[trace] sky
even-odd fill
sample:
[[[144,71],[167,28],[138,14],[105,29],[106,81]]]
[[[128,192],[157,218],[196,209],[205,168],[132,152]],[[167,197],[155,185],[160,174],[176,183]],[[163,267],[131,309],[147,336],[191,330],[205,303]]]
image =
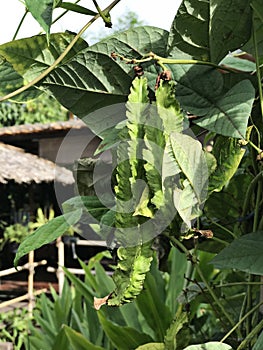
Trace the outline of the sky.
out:
[[[181,0],[159,0],[155,1],[151,0],[121,0],[111,12],[113,25],[114,25],[114,20],[120,16],[128,10],[135,12],[140,20],[142,20],[145,24],[154,26],[169,30],[174,17],[181,2]],[[0,44],[11,41],[18,25],[24,13],[24,4],[19,0],[5,0],[1,7],[0,16]],[[87,18],[92,18],[82,15],[71,13],[65,16],[52,27],[52,32],[59,32],[67,30],[74,32],[78,32],[81,28],[87,22]],[[23,24],[17,38],[23,38],[39,34],[41,29],[36,21],[31,15],[27,15],[26,20]],[[85,34],[85,39],[89,42],[96,34],[102,30],[105,31],[104,25],[101,19],[100,19],[95,22]],[[92,0],[82,0],[79,4],[96,11],[93,4]],[[108,6],[111,2],[111,0],[99,0],[97,1],[101,8]]]

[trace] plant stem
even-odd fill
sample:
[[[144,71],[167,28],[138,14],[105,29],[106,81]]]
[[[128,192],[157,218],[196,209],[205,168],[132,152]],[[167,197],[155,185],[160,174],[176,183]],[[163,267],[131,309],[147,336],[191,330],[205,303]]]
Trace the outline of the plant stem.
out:
[[[225,227],[213,220],[208,217],[207,217],[209,221],[213,224],[217,226],[223,230],[231,235],[234,239],[238,237],[231,231]]]
[[[222,313],[226,318],[232,327],[234,327],[235,323],[233,319],[231,317],[226,311],[224,307],[206,280],[197,262],[197,260],[196,256],[192,255],[188,249],[177,239],[174,237],[168,236],[170,239],[172,241],[185,253],[187,257],[192,263],[195,266],[196,270],[209,293],[219,308]],[[237,330],[238,334],[239,336],[239,330],[238,332]]]
[[[101,10],[96,0],[92,0],[100,16],[103,20],[105,24],[106,27],[110,27],[112,26],[110,18],[105,15],[108,13],[107,10],[101,11]]]
[[[249,285],[247,287],[246,310],[247,312],[251,309],[252,305],[252,287],[253,286]],[[247,338],[249,334],[250,334],[252,325],[252,314],[248,315],[245,321],[246,335]],[[253,276],[251,275],[249,275],[249,282],[252,282],[253,278]]]
[[[207,61],[179,59],[165,58],[157,55],[152,52],[151,52],[147,54],[141,59],[131,59],[119,54],[115,53],[115,56],[119,58],[127,63],[134,64],[138,64],[148,62],[152,60],[157,62],[156,63],[164,70],[165,70],[169,69],[164,65],[167,64],[185,64],[187,65],[192,64],[209,66],[215,68],[227,71],[232,73],[235,72],[231,69],[226,67],[220,66],[214,63]]]
[[[49,74],[51,71],[55,69],[57,65],[61,62],[72,48],[83,33],[89,28],[91,24],[97,20],[100,16],[98,13],[97,15],[92,18],[79,32],[70,43],[61,55],[55,60],[53,64],[37,77],[31,81],[31,82],[24,86],[0,98],[0,102],[11,98],[25,91],[36,84]],[[122,0],[115,0],[103,11],[109,11]]]
[[[13,40],[15,40],[22,25],[28,12],[28,10],[26,7],[25,12],[22,17],[19,23],[15,33],[12,39]]]
[[[196,264],[196,270],[200,277],[202,281],[205,285],[208,291],[218,306],[222,313],[226,318],[229,322],[232,328],[235,324],[235,323],[233,319],[231,317],[226,311],[224,307],[221,303],[219,299],[216,295],[213,290],[208,283],[205,278],[198,264]]]
[[[262,196],[262,181],[259,181],[258,184],[257,188],[256,201],[254,212],[253,230],[253,232],[256,232],[258,228],[259,220],[260,204]]]
[[[254,327],[254,328],[246,337],[241,343],[237,349],[238,350],[246,349],[250,341],[262,330],[263,326],[263,320],[261,320],[258,324],[258,325]]]
[[[258,173],[251,182],[248,188],[246,193],[244,202],[242,212],[242,217],[246,217],[245,216],[251,203],[251,198],[254,192],[254,190],[259,181],[261,181],[263,177],[263,171],[262,171]]]
[[[220,341],[222,343],[239,327],[246,319],[249,315],[253,314],[263,303],[263,301],[256,305],[243,316],[234,326]]]
[[[235,282],[227,283],[219,285],[215,285],[214,288],[222,288],[235,286],[252,285],[256,286],[259,285],[257,286],[263,285],[263,282],[255,282],[245,281],[243,282]]]
[[[228,244],[230,243],[216,237],[212,237],[211,239],[216,242],[220,243],[226,246],[230,245]]]
[[[261,79],[261,75],[259,57],[258,53],[257,36],[255,24],[255,15],[253,7],[252,6],[253,12],[253,26],[252,24],[253,31],[252,36],[253,34],[253,41],[255,53],[256,68],[258,85],[260,102],[261,111],[262,119],[263,121],[263,96]]]
[[[257,154],[261,154],[262,153],[262,149],[261,149],[254,144],[251,140],[247,140],[247,141],[251,147],[252,147],[259,153]]]

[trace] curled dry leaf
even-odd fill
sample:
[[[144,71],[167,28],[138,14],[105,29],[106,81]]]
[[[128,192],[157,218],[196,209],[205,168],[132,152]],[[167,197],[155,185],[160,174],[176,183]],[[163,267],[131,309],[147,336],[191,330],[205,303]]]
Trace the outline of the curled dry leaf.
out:
[[[111,294],[110,294],[102,298],[100,298],[94,297],[94,308],[97,310],[99,310],[101,307],[102,306],[106,304],[107,304],[107,302]]]

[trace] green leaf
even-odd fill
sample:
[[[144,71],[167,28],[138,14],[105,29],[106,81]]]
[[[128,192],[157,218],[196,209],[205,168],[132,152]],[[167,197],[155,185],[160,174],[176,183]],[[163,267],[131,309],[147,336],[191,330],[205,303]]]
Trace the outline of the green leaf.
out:
[[[240,141],[238,139],[228,138],[220,135],[216,137],[212,152],[215,157],[217,162],[217,166],[215,170],[211,175],[209,179],[209,192],[215,191],[218,192],[224,187],[233,176],[237,170],[240,163],[245,153],[245,149],[241,147]]]
[[[10,64],[3,56],[2,61],[0,64],[0,94],[3,96],[10,93],[24,85],[24,80],[22,76],[16,72],[11,64]],[[24,101],[31,100],[36,98],[42,94],[42,91],[39,90],[34,87],[31,87],[31,88],[20,94],[14,98],[14,100],[19,102]]]
[[[71,328],[65,325],[64,324],[63,328],[69,342],[71,346],[72,350],[103,350],[103,348],[99,346],[97,346],[88,341],[83,335],[77,332]]]
[[[151,273],[148,273],[145,280],[144,285],[144,289],[141,293],[136,300],[136,304],[143,315],[147,323],[152,329],[154,332],[154,339],[157,341],[163,341],[166,331],[169,326],[172,318],[169,308],[165,304],[164,300],[160,298],[159,294],[160,285],[159,287],[158,282]]]
[[[107,303],[110,306],[118,306],[124,303],[131,302],[135,297],[139,295],[142,289],[146,274],[150,269],[153,253],[151,246],[152,242],[147,242],[134,247],[122,247],[118,248],[117,254],[119,259],[117,267],[113,275],[113,280],[116,286],[115,290],[110,294]]]
[[[168,81],[168,82],[161,80],[160,85],[156,91],[155,96],[156,94],[156,102],[158,113],[161,119],[162,119],[164,132],[169,135],[173,132],[182,132],[184,128],[184,117],[181,112],[179,103],[176,98],[176,85],[175,81]]]
[[[186,273],[187,269],[187,259],[185,254],[180,252],[179,250],[173,247],[169,253],[168,262],[170,266],[170,270],[169,279],[167,283],[167,293],[165,302],[171,311],[172,315],[175,314],[178,306],[178,302],[177,298],[182,291],[184,286],[185,281],[184,277]]]
[[[251,2],[251,6],[255,12],[255,14],[259,17],[262,22],[263,20],[263,15],[262,4],[260,0],[252,0]]]
[[[97,13],[82,6],[78,5],[74,3],[68,2],[62,2],[59,7],[67,10],[82,14],[94,16],[98,14]]]
[[[257,340],[252,349],[253,350],[261,350],[263,346],[263,332],[261,332]]]
[[[214,108],[208,112],[206,116],[200,119],[193,121],[199,126],[222,135],[238,138],[245,138],[248,121],[255,96],[255,89],[249,80],[244,80],[237,84],[224,95],[220,100],[216,102]]]
[[[249,40],[251,31],[251,14],[250,3],[246,0],[237,0],[229,2],[223,1],[185,0],[181,4],[173,22],[169,38],[169,51],[172,52],[174,45],[180,50],[190,55],[194,58],[212,62],[219,63],[224,56],[229,52],[239,48]]]
[[[52,348],[52,350],[59,350],[63,348],[63,349],[67,350],[69,349],[69,345],[67,337],[65,337],[64,326],[60,329],[58,333],[54,338],[54,342]],[[46,345],[47,347],[47,344]]]
[[[83,214],[87,213],[91,215],[88,217],[92,220],[93,218],[97,220],[100,220],[104,214],[106,214],[108,210],[101,202],[96,196],[77,196],[71,198],[65,202],[62,205],[64,213],[67,213],[80,209],[83,211]],[[109,205],[113,205],[112,201],[111,203],[110,201]]]
[[[217,268],[222,269],[229,268],[236,269],[247,272],[253,274],[263,275],[263,258],[262,254],[263,244],[263,231],[253,232],[254,233],[247,234],[236,239],[228,246],[221,251],[216,257],[212,259],[211,263],[213,263]]]
[[[106,334],[114,345],[116,349],[121,350],[132,349],[136,349],[140,344],[148,343],[152,341],[151,337],[145,334],[139,332],[135,329],[128,327],[120,326],[110,321],[99,312],[98,316],[101,324]]]
[[[51,65],[52,65],[73,39],[75,35],[64,33],[50,34],[50,43],[48,44],[44,35],[39,35],[32,37],[13,41],[0,45],[0,53],[3,58],[8,61],[19,74],[27,81],[31,81],[39,75]],[[79,51],[87,47],[87,43],[83,39],[79,39],[77,43],[73,47],[65,58],[63,62],[67,61]]]
[[[94,293],[94,292],[91,287],[82,281],[72,273],[66,268],[64,266],[63,270],[68,279],[75,285],[75,287],[81,295],[83,295],[84,298],[92,304]]]
[[[185,348],[184,350],[233,350],[232,347],[226,344],[219,342],[207,342],[209,343],[195,345],[191,345]]]
[[[191,221],[200,215],[201,207],[205,200],[207,195],[207,188],[208,172],[206,160],[201,144],[199,141],[187,135],[173,132],[170,137],[171,156],[174,160],[175,164],[180,170],[185,177],[185,180],[181,183],[176,184],[174,190],[174,204],[179,214],[189,229],[191,226]]]
[[[188,317],[186,312],[182,312],[181,307],[177,310],[177,311],[174,319],[170,326],[167,330],[164,343],[165,343],[165,349],[170,350],[176,349],[178,345],[177,342],[178,339],[176,338],[180,336],[179,331],[183,328],[184,324],[188,322]]]
[[[238,56],[234,56],[228,55],[230,56],[227,56],[222,60],[220,64],[237,70],[245,72],[252,72],[256,71],[256,66],[255,62],[253,62]]]
[[[252,0],[251,2],[251,6],[253,10],[253,21],[254,29],[257,41],[257,48],[259,59],[260,64],[262,64],[263,62],[263,17],[262,4],[260,0]],[[249,53],[253,55],[255,58],[255,50],[253,36],[252,34],[251,38],[246,44],[243,48],[244,51]]]
[[[116,123],[116,120],[112,122],[117,124],[106,130],[105,129],[100,133],[101,132],[96,132],[96,134],[100,136],[102,140],[94,154],[95,155],[97,155],[105,151],[113,148],[116,147],[121,140],[120,134],[122,129],[126,128],[126,120]],[[94,130],[93,126],[92,129]]]
[[[14,266],[16,267],[20,258],[28,253],[33,250],[40,248],[40,247],[53,241],[65,233],[70,226],[76,224],[79,220],[82,213],[82,209],[78,209],[74,211],[57,217],[53,219],[46,224],[40,227],[30,235],[25,238],[19,246],[15,258],[14,262]]]
[[[131,171],[131,176],[130,178],[131,186],[135,183],[136,179],[142,179],[143,174],[142,157],[142,142],[144,135],[144,125],[146,121],[147,115],[147,109],[149,101],[148,95],[147,84],[147,78],[139,78],[137,77],[133,80],[130,92],[126,106],[127,110],[126,114],[127,118],[127,124],[129,139],[129,159]]]
[[[170,66],[174,76],[174,80],[178,83],[176,89],[176,97],[180,103],[181,107],[186,111],[197,116],[203,116],[213,109],[216,103],[222,96],[223,86],[224,82],[223,77],[218,71],[210,67],[193,65],[172,65]]]
[[[140,58],[150,51],[152,51],[162,56],[166,56],[166,45],[168,32],[162,29],[147,26],[130,29],[107,38],[92,46],[87,49],[80,52],[69,62],[55,69],[47,78],[42,81],[41,86],[50,89],[55,96],[66,108],[71,110],[74,114],[82,118],[92,111],[102,107],[126,101],[134,74],[132,67],[119,60],[114,60],[111,56],[111,52],[116,52],[121,55],[132,58]],[[156,68],[150,67],[148,77],[154,87],[157,72]],[[99,125],[101,119],[105,120],[105,115],[102,113],[97,114],[96,124]]]
[[[25,4],[27,8],[32,15],[37,21],[47,34],[47,38],[49,38],[50,29],[52,22],[52,16],[53,10],[54,0],[25,0]]]

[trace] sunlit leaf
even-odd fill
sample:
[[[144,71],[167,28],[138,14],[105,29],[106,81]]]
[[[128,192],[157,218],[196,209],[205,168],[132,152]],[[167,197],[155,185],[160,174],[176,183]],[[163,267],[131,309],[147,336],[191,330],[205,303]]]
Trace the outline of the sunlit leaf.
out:
[[[67,10],[82,14],[93,16],[97,15],[97,13],[84,7],[74,3],[68,2],[62,2],[59,7]]]
[[[52,17],[54,2],[54,0],[25,0],[25,4],[27,8],[32,15],[37,21],[47,34],[49,38],[50,29],[52,22]]]
[[[31,251],[39,248],[44,245],[53,241],[65,233],[71,225],[73,225],[77,223],[81,217],[82,209],[78,209],[74,211],[57,217],[53,219],[46,224],[40,227],[33,233],[26,237],[19,246],[14,262],[14,265],[17,266],[19,259],[23,256],[27,254]]]
[[[50,34],[50,43],[48,44],[44,35],[39,35],[29,38],[16,40],[0,45],[0,53],[3,58],[8,61],[19,74],[28,82],[32,80],[54,63],[54,62],[65,49],[74,37],[74,35],[65,33]],[[87,43],[81,39],[73,47],[65,58],[63,62],[67,61],[79,51],[87,47]],[[0,76],[2,75],[0,69]]]

